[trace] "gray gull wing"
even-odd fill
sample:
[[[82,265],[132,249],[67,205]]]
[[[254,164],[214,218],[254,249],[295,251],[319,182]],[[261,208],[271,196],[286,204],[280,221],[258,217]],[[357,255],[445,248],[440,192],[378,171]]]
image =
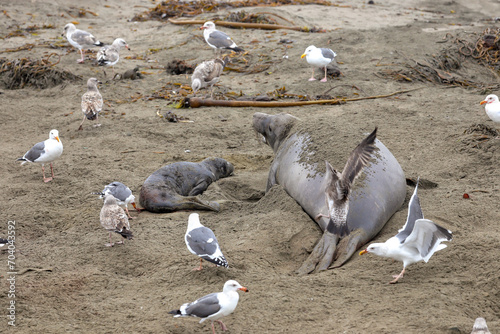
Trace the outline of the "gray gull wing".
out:
[[[408,214],[407,219],[405,225],[397,232],[399,232],[396,236],[401,243],[405,242],[406,238],[411,234],[414,228],[415,221],[419,219],[423,219],[424,217],[417,192],[418,190],[419,178],[415,187],[414,192],[411,197],[409,203]]]
[[[446,245],[439,245],[443,241],[450,241],[452,238],[452,232],[442,227],[427,219],[419,219],[415,221],[413,230],[409,236],[406,239],[404,243],[404,247],[408,246],[408,247],[412,246],[416,248],[425,262],[427,262],[433,254],[435,252],[446,247]]]
[[[326,58],[333,60],[335,58],[336,54],[333,50],[326,48],[320,48],[321,52],[323,57]]]
[[[193,316],[200,318],[205,318],[216,313],[220,311],[221,307],[218,297],[218,293],[212,293],[202,297],[191,303],[185,304],[185,311],[186,315]],[[183,308],[181,305],[181,309]]]
[[[30,162],[34,162],[42,156],[45,152],[45,142],[40,142],[36,144],[27,152],[26,152],[22,159]]]

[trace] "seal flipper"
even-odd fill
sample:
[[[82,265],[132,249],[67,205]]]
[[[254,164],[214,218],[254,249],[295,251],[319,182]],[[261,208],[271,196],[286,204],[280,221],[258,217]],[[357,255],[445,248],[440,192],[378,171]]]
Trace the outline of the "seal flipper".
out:
[[[366,233],[360,229],[356,229],[350,233],[348,237],[342,239],[339,243],[337,249],[337,255],[334,261],[327,269],[334,269],[340,267],[346,263],[358,249],[361,246],[371,239],[367,237]]]
[[[304,262],[300,268],[296,272],[297,274],[302,275],[308,274],[313,272],[317,272],[328,269],[332,262],[336,252],[336,247],[338,240],[338,235],[325,231],[320,239],[309,256]]]

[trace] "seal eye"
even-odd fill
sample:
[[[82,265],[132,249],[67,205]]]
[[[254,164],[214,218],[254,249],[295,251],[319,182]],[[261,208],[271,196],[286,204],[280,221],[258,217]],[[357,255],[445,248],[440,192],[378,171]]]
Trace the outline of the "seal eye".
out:
[[[272,132],[272,129],[270,125],[268,128],[269,132]]]

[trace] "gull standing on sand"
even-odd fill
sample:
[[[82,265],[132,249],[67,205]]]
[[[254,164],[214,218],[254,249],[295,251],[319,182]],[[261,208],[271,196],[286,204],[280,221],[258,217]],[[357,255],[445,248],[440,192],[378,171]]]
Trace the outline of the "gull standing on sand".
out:
[[[394,275],[394,280],[389,283],[394,284],[404,275],[405,269],[408,265],[424,260],[427,263],[432,255],[437,251],[444,249],[446,245],[440,242],[452,240],[452,232],[442,227],[427,219],[424,219],[417,193],[418,185],[418,180],[417,184],[410,200],[407,219],[405,224],[396,236],[390,238],[384,243],[373,243],[358,254],[362,255],[369,252],[379,256],[391,258],[403,262],[403,269],[399,275]]]
[[[326,229],[331,233],[336,234],[342,237],[350,233],[347,224],[347,216],[349,208],[349,197],[352,185],[362,170],[369,162],[373,153],[376,149],[375,143],[377,128],[375,130],[364,139],[351,153],[341,174],[333,168],[328,161],[326,161],[325,190],[326,207],[328,208],[329,215],[319,214],[315,217],[317,221],[321,217],[329,218],[329,222]]]
[[[61,156],[63,151],[63,145],[59,138],[58,130],[52,129],[49,134],[49,139],[38,143],[33,146],[30,150],[26,152],[22,158],[19,158],[15,161],[24,161],[20,164],[23,165],[27,162],[37,163],[41,163],[43,179],[45,183],[53,180],[54,176],[53,166],[52,162]],[[46,163],[50,163],[51,177],[47,178],[46,179],[45,174],[44,165]]]
[[[82,63],[84,62],[84,50],[82,49],[97,46],[103,46],[104,44],[99,41],[89,32],[77,29],[73,23],[68,23],[64,28],[64,33],[61,35],[65,35],[69,43],[76,48],[78,48],[81,54],[81,59],[78,59],[77,62]]]
[[[326,48],[318,48],[312,45],[307,47],[305,51],[301,56],[301,58],[306,57],[307,62],[311,65],[315,67],[324,68],[324,78],[319,81],[323,82],[327,82],[327,65],[331,63],[334,59],[336,57],[336,53],[330,49]],[[312,75],[309,81],[315,81],[314,74],[314,67],[312,70]]]
[[[486,104],[485,109],[486,113],[491,120],[496,123],[500,123],[500,104],[498,96],[494,94],[489,94],[484,100],[480,102],[481,105]]]
[[[229,60],[227,56],[222,60],[218,58],[211,60],[203,62],[196,67],[192,75],[192,81],[191,85],[194,95],[200,88],[210,87],[210,93],[211,99],[213,96],[213,87],[219,80],[220,76],[223,72],[224,68]]]
[[[119,60],[119,54],[120,50],[124,47],[130,50],[128,45],[123,38],[118,38],[110,45],[103,46],[98,52],[97,55],[97,62],[99,66],[111,66],[113,70],[113,76],[114,74],[114,66]]]
[[[102,109],[103,105],[103,100],[102,96],[99,91],[97,85],[103,83],[94,78],[90,78],[87,82],[87,91],[82,96],[81,106],[83,114],[84,114],[83,119],[78,129],[78,130],[82,130],[85,119],[98,121],[98,115]],[[101,125],[98,123],[93,126],[97,127]]]
[[[200,29],[204,30],[203,34],[205,40],[209,46],[217,50],[222,50],[226,49],[238,52],[244,51],[244,49],[238,47],[234,41],[227,34],[216,29],[214,23],[210,21],[206,21]]]
[[[101,224],[109,233],[109,243],[105,244],[106,246],[110,247],[114,245],[111,238],[111,234],[114,232],[119,234],[125,239],[129,240],[133,238],[132,232],[130,230],[130,226],[128,218],[123,209],[118,205],[115,197],[107,193],[104,198],[104,203],[100,213],[100,220]],[[116,243],[119,244],[124,243],[124,241],[120,241]]]
[[[135,197],[129,187],[122,183],[117,181],[114,181],[104,187],[103,191],[99,193],[94,193],[92,194],[98,194],[102,199],[105,195],[110,194],[115,198],[119,206],[124,206],[125,211],[129,219],[134,219],[130,215],[128,209],[128,204],[132,205],[136,211],[140,212],[141,210],[136,207]]]
[[[174,317],[196,317],[202,319],[198,322],[201,324],[207,319],[211,321],[212,331],[215,334],[214,321],[220,324],[223,331],[228,330],[223,321],[217,320],[234,312],[239,300],[238,290],[248,292],[248,288],[241,286],[236,280],[228,280],[224,285],[222,292],[208,294],[190,303],[185,303],[177,310],[170,311],[169,314],[174,314]]]
[[[191,253],[200,257],[200,266],[192,270],[202,270],[202,258],[219,266],[223,266],[228,268],[228,263],[221,250],[217,240],[212,230],[204,226],[200,223],[199,214],[197,213],[192,213],[189,217],[187,230],[185,234],[185,241],[188,249]]]

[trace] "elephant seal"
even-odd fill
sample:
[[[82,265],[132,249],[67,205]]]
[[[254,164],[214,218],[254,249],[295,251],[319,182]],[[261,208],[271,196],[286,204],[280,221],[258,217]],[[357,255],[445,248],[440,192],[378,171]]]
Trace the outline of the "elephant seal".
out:
[[[213,182],[217,181],[218,179],[230,176],[234,170],[234,166],[229,162],[221,158],[208,158],[198,163],[182,161],[173,163],[165,166],[152,173],[145,181],[140,192],[140,204],[148,211],[158,213],[171,212],[179,210],[208,210],[219,211],[220,207],[217,202],[210,202],[199,199],[196,195],[202,194],[208,187]]]
[[[372,239],[383,227],[389,219],[404,203],[406,191],[406,182],[402,168],[389,150],[377,138],[375,142],[376,150],[372,159],[365,167],[351,189],[347,219],[350,233],[343,238],[327,229],[329,220],[322,216],[317,223],[323,231],[323,235],[308,258],[298,270],[299,275],[341,266],[350,259],[357,249]],[[327,142],[319,136],[314,137],[314,128],[308,129],[307,125],[294,116],[287,114],[270,115],[258,112],[253,115],[253,128],[264,137],[264,141],[273,149],[275,156],[269,171],[266,193],[275,183],[281,185],[290,196],[294,199],[313,220],[321,212],[328,212],[325,197],[325,172],[319,169],[327,159],[334,165],[343,165],[339,156],[332,156],[327,147],[340,144],[341,136],[336,140],[329,138]]]

